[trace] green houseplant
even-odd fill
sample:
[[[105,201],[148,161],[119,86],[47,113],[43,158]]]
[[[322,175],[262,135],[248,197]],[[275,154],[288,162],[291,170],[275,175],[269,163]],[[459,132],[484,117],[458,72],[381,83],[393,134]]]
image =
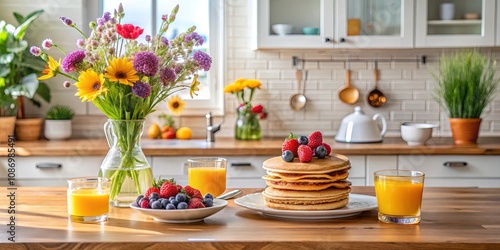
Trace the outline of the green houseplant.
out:
[[[45,62],[29,53],[28,43],[24,38],[28,28],[43,12],[43,10],[37,10],[25,16],[15,12],[13,14],[19,24],[17,27],[6,22],[4,20],[0,21],[0,117],[7,117],[16,123],[16,134],[17,139],[37,139],[40,135],[42,122],[41,118],[29,119],[25,119],[23,97],[29,99],[36,107],[41,105],[40,99],[50,103],[50,90],[46,84],[38,80],[37,77],[45,67]],[[28,128],[25,131],[21,125],[27,124]],[[17,116],[18,120],[13,119],[12,116]]]
[[[496,62],[486,55],[476,50],[465,50],[447,55],[443,55],[440,60],[439,71],[438,75],[434,74],[435,84],[434,96],[436,100],[446,111],[449,117],[450,124],[455,144],[472,144],[476,143],[478,137],[482,114],[487,105],[492,101],[500,80],[495,78]]]
[[[72,134],[72,119],[74,115],[74,111],[68,106],[64,105],[56,105],[49,108],[46,114],[45,119],[44,133],[45,137],[49,140],[60,140],[69,139]]]

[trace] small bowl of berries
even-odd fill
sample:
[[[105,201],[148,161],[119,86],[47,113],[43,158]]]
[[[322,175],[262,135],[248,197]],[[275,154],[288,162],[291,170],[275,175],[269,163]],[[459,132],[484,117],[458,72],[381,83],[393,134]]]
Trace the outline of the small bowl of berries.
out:
[[[171,223],[189,223],[202,221],[206,218],[222,210],[228,204],[226,200],[214,198],[211,194],[202,195],[200,191],[189,186],[185,186],[177,185],[173,179],[160,179],[154,181],[153,186],[148,189],[145,194],[139,195],[136,200],[130,204],[131,208],[146,216],[152,217],[155,221]]]

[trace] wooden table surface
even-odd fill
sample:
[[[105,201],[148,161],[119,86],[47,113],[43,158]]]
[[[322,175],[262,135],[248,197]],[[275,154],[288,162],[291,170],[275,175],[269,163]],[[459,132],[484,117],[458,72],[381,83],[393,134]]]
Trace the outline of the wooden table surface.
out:
[[[377,209],[366,211],[354,217],[314,221],[277,219],[264,216],[257,212],[240,207],[231,200],[225,209],[201,222],[189,224],[172,224],[156,222],[129,208],[111,208],[109,221],[101,224],[86,224],[69,222],[67,218],[66,195],[66,188],[30,187],[18,187],[16,191],[2,187],[2,198],[0,202],[2,217],[1,248],[16,249],[36,248],[75,249],[110,249],[120,247],[131,249],[372,249],[406,249],[410,248],[429,249],[500,249],[500,189],[470,188],[425,188],[422,207],[423,211],[421,224],[415,225],[400,225],[380,223],[377,219]],[[8,195],[11,190],[15,192],[15,223],[15,239],[18,244],[9,244],[5,226],[9,221],[9,200]],[[374,195],[373,187],[353,187],[352,193]],[[243,189],[243,195],[262,191],[259,189]]]

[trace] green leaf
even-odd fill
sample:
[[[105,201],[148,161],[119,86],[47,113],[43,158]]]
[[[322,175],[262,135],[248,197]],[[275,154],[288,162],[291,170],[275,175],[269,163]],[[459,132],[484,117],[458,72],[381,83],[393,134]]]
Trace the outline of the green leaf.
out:
[[[50,103],[51,99],[51,94],[50,89],[47,84],[43,82],[39,82],[39,85],[37,90],[36,93],[38,96],[48,103]]]
[[[8,86],[10,87],[6,88],[6,93],[13,96],[24,96],[31,99],[34,96],[39,85],[39,82],[35,73],[22,77],[19,84]]]
[[[0,64],[8,64],[12,62],[15,56],[13,53],[7,53],[9,54],[4,54],[0,55]]]
[[[13,15],[18,23],[19,24],[23,23],[25,20],[24,15],[23,17],[20,13],[14,12]]]
[[[44,11],[43,10],[39,10],[34,12],[33,12],[29,18],[28,18],[22,23],[18,26],[14,32],[14,35],[16,39],[21,40],[23,39],[26,31],[30,24],[42,14],[43,14]]]

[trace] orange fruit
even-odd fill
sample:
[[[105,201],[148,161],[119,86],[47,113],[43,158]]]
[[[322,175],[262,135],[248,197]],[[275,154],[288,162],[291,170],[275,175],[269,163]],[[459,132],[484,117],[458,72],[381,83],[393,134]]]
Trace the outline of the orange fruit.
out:
[[[191,139],[192,135],[192,132],[190,128],[186,127],[181,127],[177,129],[176,134],[176,138],[179,139]]]
[[[154,123],[149,127],[147,131],[148,137],[152,139],[156,139],[160,137],[161,132],[160,128],[158,124]]]

